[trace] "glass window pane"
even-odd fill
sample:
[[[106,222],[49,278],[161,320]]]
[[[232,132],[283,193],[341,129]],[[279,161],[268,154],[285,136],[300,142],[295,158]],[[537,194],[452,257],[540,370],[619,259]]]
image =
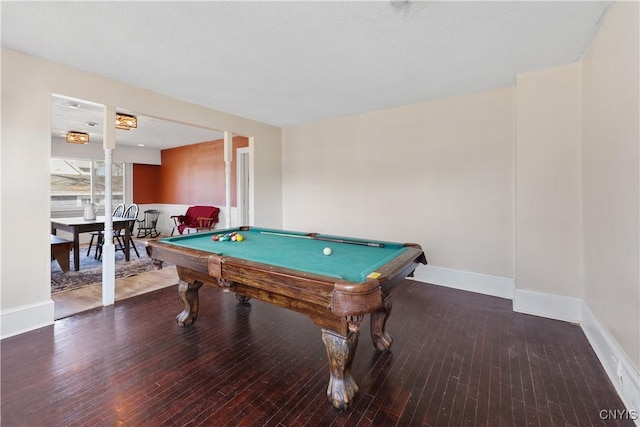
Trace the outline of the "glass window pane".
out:
[[[91,160],[61,159],[51,159],[50,164],[51,186],[51,201],[52,209],[70,209],[77,208],[90,201],[91,193]]]
[[[124,203],[124,163],[120,162],[113,162],[112,167],[112,205],[114,208],[117,204]],[[104,207],[105,199],[105,166],[104,161],[95,161],[94,164],[95,168],[94,187],[94,202]]]
[[[63,210],[78,209],[91,202],[91,186],[92,182],[91,175],[92,165],[94,170],[93,185],[93,202],[102,206],[98,213],[103,214],[105,194],[105,166],[104,161],[95,161],[87,160],[51,158],[50,163],[51,187],[51,210]],[[120,203],[124,203],[124,177],[125,163],[115,161],[112,165],[112,192],[113,196],[112,205],[114,206]]]

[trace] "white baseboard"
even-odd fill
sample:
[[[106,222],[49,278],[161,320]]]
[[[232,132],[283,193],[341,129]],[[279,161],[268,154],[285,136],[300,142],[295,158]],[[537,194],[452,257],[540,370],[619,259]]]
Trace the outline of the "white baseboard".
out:
[[[0,322],[1,326],[0,339],[6,338],[53,324],[54,320],[54,302],[50,298],[49,300],[32,304],[25,305],[4,310],[0,312]]]
[[[582,319],[582,309],[584,302],[578,298],[544,293],[519,289],[515,289],[513,300],[513,310],[516,312],[575,323],[580,323]]]
[[[581,326],[591,345],[610,379],[617,391],[628,411],[635,411],[636,418],[635,421],[637,425],[640,425],[640,384],[640,372],[638,372],[614,339],[610,335],[598,320],[587,305],[583,301],[582,310],[582,319]],[[598,408],[604,410],[608,410],[623,409],[625,408]]]
[[[415,272],[415,279],[427,283],[498,297],[512,299],[515,286],[515,282],[513,278],[503,277],[451,269],[429,265],[418,268]]]

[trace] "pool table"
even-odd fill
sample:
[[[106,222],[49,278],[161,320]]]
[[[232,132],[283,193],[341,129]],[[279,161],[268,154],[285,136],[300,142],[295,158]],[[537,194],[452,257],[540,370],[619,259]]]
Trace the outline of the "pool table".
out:
[[[321,330],[329,361],[330,377],[327,393],[329,399],[337,409],[349,408],[359,388],[351,375],[351,365],[357,348],[360,325],[365,315],[370,313],[371,337],[376,350],[387,351],[392,343],[392,337],[384,330],[391,311],[391,290],[407,276],[411,276],[418,265],[428,263],[420,245],[368,240],[355,238],[250,227],[234,228],[151,240],[146,243],[146,251],[158,269],[165,262],[175,264],[179,278],[179,294],[186,308],[176,316],[179,326],[187,326],[195,322],[199,310],[198,291],[203,284],[214,285],[235,293],[239,302],[245,303],[254,298],[307,315]],[[235,233],[242,235],[243,241],[214,241],[213,237]],[[331,248],[331,254],[325,255],[324,248]]]

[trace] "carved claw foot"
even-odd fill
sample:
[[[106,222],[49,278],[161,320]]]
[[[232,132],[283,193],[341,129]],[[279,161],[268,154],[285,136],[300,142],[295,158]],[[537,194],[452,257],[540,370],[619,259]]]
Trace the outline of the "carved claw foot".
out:
[[[385,351],[389,350],[393,342],[393,338],[386,332],[385,328],[387,320],[390,316],[392,305],[390,297],[387,297],[383,303],[383,307],[375,312],[371,313],[370,322],[371,339],[376,349],[380,351]]]
[[[327,395],[332,404],[336,409],[345,410],[349,408],[359,390],[359,388],[354,379],[351,376],[341,380],[332,377],[328,386]]]
[[[178,288],[179,294],[185,306],[184,310],[177,315],[176,320],[180,327],[189,326],[195,322],[199,308],[199,300],[198,291],[203,283],[196,281],[187,282],[182,280],[178,282]]]
[[[342,410],[347,409],[352,403],[359,390],[359,387],[351,375],[351,364],[357,348],[358,338],[358,333],[351,333],[346,337],[337,334],[327,330],[322,330],[322,338],[325,345],[329,361],[330,369],[330,379],[327,391],[327,396],[335,408]]]
[[[189,326],[195,322],[197,316],[195,316],[190,313],[185,309],[176,316],[176,321],[179,326],[184,327]]]

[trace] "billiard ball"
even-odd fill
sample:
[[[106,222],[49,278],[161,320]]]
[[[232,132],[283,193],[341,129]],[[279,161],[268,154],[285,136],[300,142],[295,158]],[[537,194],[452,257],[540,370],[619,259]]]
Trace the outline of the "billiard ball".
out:
[[[323,251],[324,255],[328,255],[327,256],[331,254],[332,252],[331,248],[327,247],[325,247]]]

